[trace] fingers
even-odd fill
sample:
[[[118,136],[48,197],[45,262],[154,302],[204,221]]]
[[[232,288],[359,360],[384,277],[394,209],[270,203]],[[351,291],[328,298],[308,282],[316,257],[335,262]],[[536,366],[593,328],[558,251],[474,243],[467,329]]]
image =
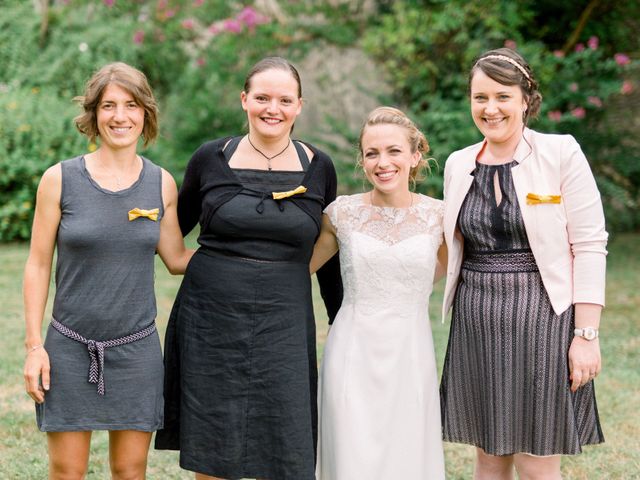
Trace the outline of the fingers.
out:
[[[50,386],[50,366],[48,361],[48,357],[43,358],[35,353],[32,355],[27,357],[25,364],[23,376],[24,376],[25,388],[26,392],[32,399],[38,403],[43,403],[45,396],[45,391],[49,390]]]
[[[25,384],[25,388],[27,393],[32,399],[38,403],[42,403],[44,400],[44,392],[42,388],[39,383],[39,375],[31,371],[25,370],[24,376]]]

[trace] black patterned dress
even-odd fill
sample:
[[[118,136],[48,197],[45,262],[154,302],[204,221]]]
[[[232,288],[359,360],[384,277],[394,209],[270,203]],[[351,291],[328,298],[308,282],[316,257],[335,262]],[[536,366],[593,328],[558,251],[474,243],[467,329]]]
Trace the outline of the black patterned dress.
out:
[[[558,316],[553,310],[528,242],[511,175],[512,163],[500,165],[476,164],[473,183],[460,210],[458,226],[464,237],[464,257],[453,307],[453,315],[441,386],[443,437],[447,441],[474,445],[493,455],[528,453],[536,455],[577,454],[583,445],[600,443],[604,440],[599,421],[593,381],[571,394],[568,365],[568,350],[573,337],[574,311],[572,306]],[[502,196],[498,205],[493,185],[497,175]]]

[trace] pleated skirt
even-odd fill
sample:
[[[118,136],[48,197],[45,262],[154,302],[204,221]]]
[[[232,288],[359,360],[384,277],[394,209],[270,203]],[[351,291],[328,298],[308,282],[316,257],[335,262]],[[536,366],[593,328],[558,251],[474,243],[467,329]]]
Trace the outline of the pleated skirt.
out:
[[[259,261],[206,252],[200,249],[191,260],[170,317],[165,340],[165,427],[156,434],[156,449],[180,449],[180,466],[188,470],[229,479],[248,478],[310,480],[314,478],[314,435],[316,378],[314,345],[315,339],[308,265],[303,263]]]
[[[477,446],[492,455],[507,455],[525,453],[541,456],[580,453],[583,445],[602,443],[604,439],[599,420],[593,380],[573,394],[570,390],[568,351],[573,338],[574,320],[573,306],[557,316],[553,310],[532,253],[528,250],[511,253],[479,253],[465,256],[454,302],[453,315],[441,386],[443,440]]]

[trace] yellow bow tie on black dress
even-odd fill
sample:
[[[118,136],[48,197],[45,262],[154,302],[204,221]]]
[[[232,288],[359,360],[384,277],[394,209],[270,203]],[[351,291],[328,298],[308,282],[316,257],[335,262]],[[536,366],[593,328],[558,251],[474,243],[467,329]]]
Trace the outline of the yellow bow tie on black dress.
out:
[[[278,200],[296,195],[297,194],[301,194],[306,192],[307,191],[306,187],[302,186],[298,186],[296,189],[282,192],[272,192],[272,195],[274,200]]]
[[[526,197],[527,200],[527,204],[531,205],[536,204],[546,203],[559,204],[561,203],[561,195],[541,195],[532,193],[528,193]]]
[[[134,208],[128,212],[128,218],[130,222],[140,217],[144,217],[148,218],[153,221],[157,221],[159,210],[158,208],[147,210],[142,209],[138,208]]]

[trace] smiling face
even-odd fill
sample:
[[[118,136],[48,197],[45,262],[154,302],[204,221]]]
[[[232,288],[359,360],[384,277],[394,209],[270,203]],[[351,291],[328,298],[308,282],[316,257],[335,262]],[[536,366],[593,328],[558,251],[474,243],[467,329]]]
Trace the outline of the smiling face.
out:
[[[97,106],[96,119],[102,146],[115,150],[126,148],[135,148],[144,128],[145,111],[143,107],[139,105],[129,91],[115,84],[109,84],[104,90],[103,94]]]
[[[412,152],[407,129],[401,126],[393,124],[378,124],[367,126],[363,132],[361,142],[363,167],[367,178],[375,190],[384,195],[400,195],[409,191],[409,178],[412,167],[416,166],[422,157],[420,151]]]
[[[502,144],[519,140],[524,127],[523,114],[527,107],[521,88],[517,85],[504,85],[490,78],[479,68],[474,74],[471,83],[471,111],[474,122],[480,131],[490,143]]]
[[[295,120],[302,108],[302,101],[298,94],[299,86],[297,81],[290,72],[281,69],[273,68],[257,73],[251,77],[249,91],[243,91],[241,95],[242,107],[247,112],[250,134],[261,136],[266,139],[277,139],[290,134]]]

